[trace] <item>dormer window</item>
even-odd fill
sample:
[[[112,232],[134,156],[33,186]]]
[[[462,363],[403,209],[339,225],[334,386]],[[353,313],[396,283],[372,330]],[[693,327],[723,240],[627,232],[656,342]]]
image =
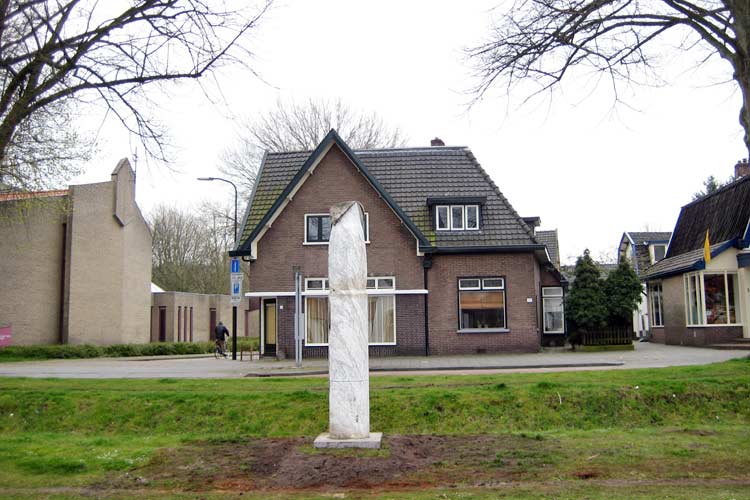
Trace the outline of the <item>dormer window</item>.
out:
[[[436,229],[442,231],[479,230],[479,205],[437,205],[435,208]]]
[[[666,253],[667,245],[663,244],[652,244],[650,248],[651,248],[651,264],[655,263],[663,259]]]

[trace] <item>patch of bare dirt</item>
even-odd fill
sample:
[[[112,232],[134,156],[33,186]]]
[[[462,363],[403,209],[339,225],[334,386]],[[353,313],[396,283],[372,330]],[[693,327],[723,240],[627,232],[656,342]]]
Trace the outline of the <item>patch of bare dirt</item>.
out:
[[[156,487],[163,486],[196,491],[215,490],[237,491],[341,488],[366,489],[432,487],[474,484],[478,481],[509,481],[538,478],[545,467],[553,465],[558,454],[554,444],[537,439],[512,436],[390,436],[385,438],[382,450],[315,450],[311,438],[268,438],[221,444],[201,443],[162,451],[147,465],[131,473]],[[107,487],[133,487],[133,480],[121,476],[107,483]]]

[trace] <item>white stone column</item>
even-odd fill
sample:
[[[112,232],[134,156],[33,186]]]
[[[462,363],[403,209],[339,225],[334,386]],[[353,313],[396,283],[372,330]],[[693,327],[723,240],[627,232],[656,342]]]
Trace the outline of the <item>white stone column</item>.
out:
[[[359,202],[345,202],[333,206],[330,211],[332,225],[329,242],[328,271],[330,293],[329,298],[331,313],[329,335],[329,434],[331,439],[359,439],[368,438],[370,434],[369,417],[368,305],[366,290],[367,269],[366,250],[364,235],[364,212]]]

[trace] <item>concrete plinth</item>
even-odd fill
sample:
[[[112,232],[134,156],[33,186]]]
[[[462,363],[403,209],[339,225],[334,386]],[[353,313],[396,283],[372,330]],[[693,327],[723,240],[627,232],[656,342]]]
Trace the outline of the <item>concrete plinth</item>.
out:
[[[356,448],[379,449],[381,446],[382,436],[382,432],[371,432],[368,437],[364,438],[342,439],[337,439],[331,438],[329,433],[324,433],[320,435],[314,440],[314,448]]]

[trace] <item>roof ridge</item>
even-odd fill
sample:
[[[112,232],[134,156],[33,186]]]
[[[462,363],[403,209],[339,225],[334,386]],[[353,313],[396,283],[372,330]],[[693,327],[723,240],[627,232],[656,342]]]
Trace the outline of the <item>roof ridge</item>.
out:
[[[428,146],[389,148],[351,149],[356,154],[366,154],[370,153],[374,154],[396,152],[401,153],[413,151],[423,153],[427,151],[432,151],[436,152],[449,150],[452,151],[457,151],[468,150],[468,146],[456,145],[458,146]],[[314,150],[307,149],[303,150],[275,151],[266,151],[266,154],[271,155],[300,154],[311,154]]]
[[[510,210],[527,234],[533,243],[539,244],[539,243],[534,236],[533,230],[526,224],[510,202],[503,194],[493,180],[478,161],[473,153],[470,149],[466,148],[466,152],[472,164],[478,169],[485,179],[494,190],[495,192]]]
[[[734,188],[741,183],[746,181],[750,181],[750,175],[746,175],[738,178],[725,185],[713,192],[702,196],[699,198],[690,202],[687,204],[682,206],[682,209],[696,204],[724,192]]]

